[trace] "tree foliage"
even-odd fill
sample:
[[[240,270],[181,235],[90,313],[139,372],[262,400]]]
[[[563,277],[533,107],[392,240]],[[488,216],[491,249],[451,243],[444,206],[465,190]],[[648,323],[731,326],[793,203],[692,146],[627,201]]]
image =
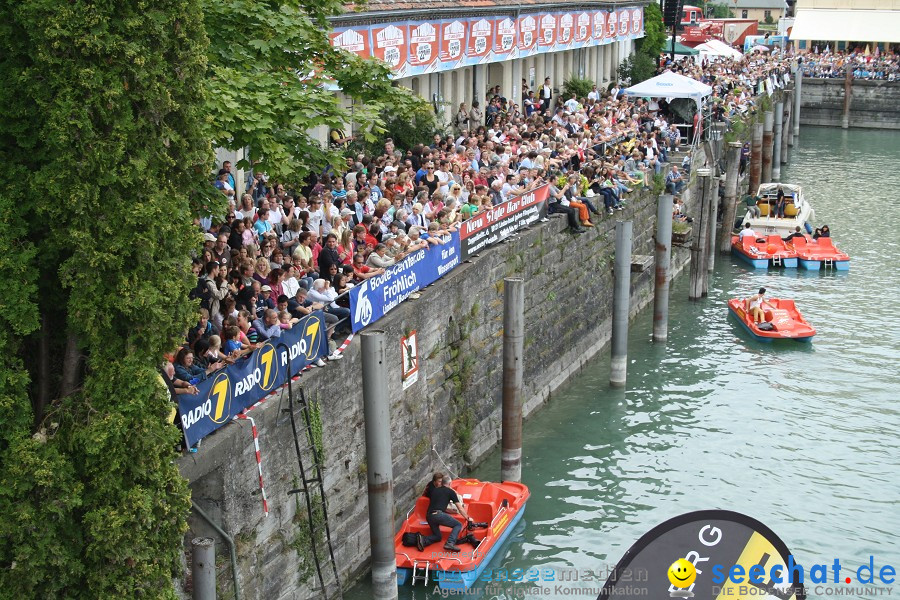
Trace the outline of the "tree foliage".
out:
[[[164,350],[172,348],[192,318],[193,307],[186,299],[190,285],[187,259],[200,240],[191,225],[187,194],[204,184],[212,153],[204,129],[202,77],[206,69],[206,40],[198,0],[122,0],[100,3],[77,0],[4,0],[0,47],[0,94],[6,117],[0,121],[0,242],[4,293],[0,302],[0,477],[0,590],[9,598],[113,598],[170,596],[189,504],[186,484],[172,461],[178,431],[167,421],[171,405],[155,371]]]
[[[571,74],[563,83],[563,94],[565,99],[569,99],[574,92],[578,99],[585,99],[592,89],[594,82],[587,78],[581,78]]]
[[[0,0],[0,96],[5,112],[0,127],[0,272],[5,292],[0,298],[0,535],[0,596],[19,598],[172,598],[171,578],[176,571],[189,507],[189,489],[174,464],[173,447],[180,435],[170,421],[171,402],[155,371],[164,353],[177,346],[195,315],[195,305],[186,298],[193,283],[188,258],[201,244],[191,220],[200,206],[215,209],[222,195],[210,194],[211,144],[250,149],[250,156],[275,177],[295,178],[336,159],[336,152],[319,148],[308,130],[349,120],[350,113],[332,92],[337,85],[354,101],[353,118],[371,139],[383,132],[376,118],[387,109],[414,110],[421,102],[389,82],[387,65],[329,48],[326,18],[342,9],[339,0],[270,2],[265,0],[119,0],[111,3],[82,0]]]
[[[656,65],[652,59],[641,52],[634,52],[625,59],[619,66],[617,71],[620,80],[627,81],[632,85],[642,82],[654,76],[656,72]]]
[[[666,41],[667,37],[663,20],[663,16],[659,4],[655,2],[650,2],[644,9],[644,37],[640,38],[635,41],[635,45],[636,51],[649,57],[651,60],[656,61],[662,51]]]
[[[734,18],[735,14],[733,10],[726,4],[708,4],[709,17],[714,18]]]
[[[316,3],[291,0],[221,0],[206,3],[205,19],[210,36],[210,59],[207,86],[210,110],[211,137],[216,145],[232,149],[249,148],[250,157],[257,167],[282,180],[295,181],[302,179],[310,170],[328,164],[339,165],[341,156],[338,150],[321,147],[310,132],[320,126],[331,128],[354,122],[368,141],[373,141],[386,130],[380,116],[386,111],[397,114],[419,111],[425,103],[406,89],[391,84],[389,65],[330,47],[326,17],[339,13],[343,4],[332,0]],[[343,106],[335,91],[338,87],[352,102],[352,108]]]

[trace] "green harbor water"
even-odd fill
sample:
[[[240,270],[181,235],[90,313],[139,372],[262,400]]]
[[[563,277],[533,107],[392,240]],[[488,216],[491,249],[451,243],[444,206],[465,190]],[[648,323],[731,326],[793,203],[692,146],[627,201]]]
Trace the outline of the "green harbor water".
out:
[[[834,562],[855,569],[874,555],[876,565],[900,566],[900,280],[900,202],[900,133],[804,127],[781,181],[801,184],[816,213],[816,225],[829,224],[835,244],[852,256],[850,272],[809,273],[795,269],[753,272],[731,257],[718,257],[708,299],[688,302],[686,273],[671,285],[669,341],[664,345],[651,343],[652,306],[642,311],[630,326],[627,389],[609,388],[609,351],[605,350],[524,424],[523,479],[532,492],[523,521],[505,555],[494,560],[494,569],[603,569],[613,566],[639,537],[658,523],[687,511],[716,508],[741,511],[763,522],[779,535],[802,564]],[[762,285],[775,297],[791,297],[818,332],[811,345],[789,342],[765,345],[754,341],[727,317],[726,299],[749,295]],[[472,475],[485,480],[499,479],[499,450],[490,455]],[[400,598],[434,598],[434,586],[400,589]],[[353,599],[371,598],[371,585],[365,580],[344,596]],[[517,596],[490,590],[481,597],[500,600]],[[571,592],[540,595],[546,598],[573,597]],[[600,588],[595,581],[569,585]],[[824,597],[808,586],[808,598]],[[900,584],[893,584],[893,595],[900,595]]]

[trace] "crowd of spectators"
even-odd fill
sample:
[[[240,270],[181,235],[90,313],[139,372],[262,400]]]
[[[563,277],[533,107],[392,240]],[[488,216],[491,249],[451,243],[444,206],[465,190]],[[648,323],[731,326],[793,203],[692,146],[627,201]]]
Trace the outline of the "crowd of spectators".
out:
[[[501,96],[499,86],[488,91],[484,113],[477,102],[459,107],[452,134],[438,135],[411,148],[397,148],[389,138],[375,155],[349,155],[342,174],[329,169],[311,178],[296,190],[256,172],[245,182],[236,182],[231,163],[224,162],[213,185],[228,198],[228,211],[217,218],[208,215],[195,219],[205,243],[192,262],[198,285],[190,294],[201,301],[198,320],[173,360],[175,388],[187,388],[251,351],[263,340],[273,338],[313,311],[323,310],[327,321],[331,360],[341,359],[336,342],[351,329],[348,290],[415,252],[442,245],[461,222],[512,197],[548,183],[548,212],[565,214],[572,232],[582,233],[594,225],[592,220],[622,209],[635,189],[649,186],[658,174],[673,192],[681,192],[687,174],[666,164],[675,150],[690,148],[691,140],[682,137],[679,120],[664,99],[627,98],[617,84],[606,90],[592,89],[586,97],[562,96],[548,79],[535,91],[523,86],[522,106]],[[726,120],[753,105],[758,81],[787,69],[787,61],[754,54],[739,60],[704,63],[661,61],[660,70],[670,69],[713,86],[714,118]],[[340,145],[348,138],[331,136]],[[683,211],[683,205],[676,202],[674,212]]]
[[[804,76],[818,78],[845,78],[847,69],[852,71],[853,77],[857,79],[880,80],[894,81],[900,79],[900,56],[894,53],[885,53],[879,52],[866,54],[864,50],[857,50],[850,52],[840,52],[823,51],[822,53],[812,52],[803,55],[802,66]]]

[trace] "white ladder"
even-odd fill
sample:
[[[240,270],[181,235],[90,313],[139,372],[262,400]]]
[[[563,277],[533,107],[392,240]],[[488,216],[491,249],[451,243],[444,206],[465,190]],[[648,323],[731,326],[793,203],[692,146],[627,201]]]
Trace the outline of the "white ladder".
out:
[[[835,267],[834,266],[834,259],[832,258],[824,258],[823,262],[825,270],[826,269]]]
[[[772,259],[772,265],[775,266],[781,266],[782,264],[782,257],[778,256],[773,256]]]
[[[429,577],[430,562],[426,560],[421,562],[425,563],[420,568],[420,561],[413,561],[412,585],[414,586],[418,580],[422,580],[424,584],[427,588]]]

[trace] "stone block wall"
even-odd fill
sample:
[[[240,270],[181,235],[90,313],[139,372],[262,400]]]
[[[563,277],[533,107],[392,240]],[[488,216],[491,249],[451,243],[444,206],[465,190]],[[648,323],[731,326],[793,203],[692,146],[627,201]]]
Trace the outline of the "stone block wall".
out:
[[[503,278],[518,275],[526,280],[525,399],[525,416],[546,401],[552,392],[607,343],[611,328],[615,219],[634,220],[634,255],[652,255],[657,200],[645,191],[613,218],[605,217],[588,233],[576,236],[565,231],[565,219],[556,216],[473,258],[371,326],[386,331],[388,346],[386,361],[391,402],[395,519],[399,524],[434,470],[447,470],[442,461],[461,475],[499,442],[502,371]],[[236,421],[204,440],[197,453],[184,456],[178,464],[191,485],[194,500],[236,541],[242,598],[253,600],[316,598],[304,498],[290,490],[302,489],[286,387],[250,413],[258,427],[269,513],[263,513],[249,421]],[[310,444],[298,404],[301,391],[313,403],[321,432],[328,514],[340,576],[345,585],[365,572],[369,557],[368,510],[366,496],[366,462],[359,339],[348,346],[344,359],[305,373],[293,386],[295,416],[306,469],[312,468]],[[419,380],[408,389],[402,390],[400,337],[417,330],[420,361]],[[653,299],[653,269],[632,274],[631,303],[633,313]],[[217,547],[220,598],[231,598],[231,569],[226,546],[219,540]],[[198,535],[218,536],[193,512],[185,544]],[[680,269],[688,259],[687,249],[673,249],[673,273]],[[694,193],[683,194],[690,209]]]
[[[863,128],[900,129],[900,107],[895,100],[900,89],[900,82],[894,82],[875,80],[854,80],[852,84],[849,126]],[[804,78],[802,83],[800,121],[801,125],[816,125],[838,127],[842,125],[845,92],[844,87],[844,79],[826,79]]]

